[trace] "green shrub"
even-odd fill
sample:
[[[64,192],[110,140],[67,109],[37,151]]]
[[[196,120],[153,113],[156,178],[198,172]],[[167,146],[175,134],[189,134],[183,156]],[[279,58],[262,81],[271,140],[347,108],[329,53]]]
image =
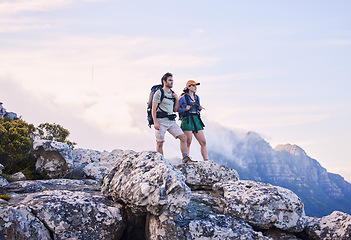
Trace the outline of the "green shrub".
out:
[[[47,140],[51,140],[65,143],[67,144],[73,149],[76,144],[75,142],[72,142],[66,139],[69,136],[70,132],[59,124],[57,124],[43,123],[38,125],[38,127],[34,129],[33,133],[34,137],[37,137],[41,139]]]
[[[31,140],[29,134],[28,128],[28,124],[24,121],[20,119],[16,120],[9,120],[5,118],[0,118],[0,163],[5,166],[5,171],[11,169],[17,165],[21,160],[28,156],[31,150]]]
[[[48,179],[47,173],[41,173],[36,170],[35,167],[36,160],[32,152],[32,142],[36,139],[50,140],[67,143],[72,149],[76,143],[68,141],[67,138],[70,133],[69,131],[58,124],[51,124],[47,123],[41,124],[36,127],[32,124],[27,123],[21,119],[12,120],[9,118],[0,118],[0,163],[6,168],[3,170],[4,174],[13,174],[17,172],[21,172],[25,175],[27,179],[37,180],[38,179]]]

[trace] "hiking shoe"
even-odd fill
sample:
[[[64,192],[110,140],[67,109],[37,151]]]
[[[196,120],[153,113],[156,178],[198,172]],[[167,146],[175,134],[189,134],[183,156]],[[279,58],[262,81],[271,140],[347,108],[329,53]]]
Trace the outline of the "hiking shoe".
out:
[[[196,161],[190,160],[192,159],[188,156],[187,156],[183,158],[182,162],[185,163],[193,163],[198,161]]]

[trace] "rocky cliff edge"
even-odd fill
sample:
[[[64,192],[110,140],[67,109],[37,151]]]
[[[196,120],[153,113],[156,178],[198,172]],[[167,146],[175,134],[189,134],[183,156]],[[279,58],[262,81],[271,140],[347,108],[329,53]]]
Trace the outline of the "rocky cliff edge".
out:
[[[323,218],[310,218],[305,215],[303,204],[296,194],[287,189],[264,183],[240,180],[236,171],[211,161],[186,164],[173,165],[160,154],[152,151],[140,152],[118,150],[102,152],[82,149],[72,150],[67,146],[47,141],[35,143],[37,161],[37,169],[49,172],[54,179],[47,180],[7,182],[0,177],[1,194],[11,196],[8,201],[0,199],[0,239],[165,239],[274,239],[351,239],[351,216],[341,212],[335,212]]]

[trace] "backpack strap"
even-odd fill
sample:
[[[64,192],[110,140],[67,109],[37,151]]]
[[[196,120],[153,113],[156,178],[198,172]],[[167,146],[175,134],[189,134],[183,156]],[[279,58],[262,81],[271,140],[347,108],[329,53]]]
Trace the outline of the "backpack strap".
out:
[[[173,98],[170,98],[166,96],[165,97],[165,93],[163,89],[163,88],[158,89],[160,90],[161,94],[160,99],[160,103],[158,103],[158,105],[156,109],[156,110],[159,109],[162,111],[160,112],[166,113],[166,111],[165,111],[159,107],[159,106],[163,100],[164,98],[173,100],[173,102],[175,102],[175,98],[171,97]],[[171,88],[171,93],[173,94],[174,92]]]

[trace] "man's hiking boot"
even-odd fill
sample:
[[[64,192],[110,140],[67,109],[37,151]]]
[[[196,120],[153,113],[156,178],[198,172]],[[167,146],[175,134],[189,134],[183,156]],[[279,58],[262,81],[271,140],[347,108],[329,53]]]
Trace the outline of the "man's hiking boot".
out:
[[[193,163],[198,161],[196,161],[190,160],[192,159],[188,156],[187,156],[183,158],[182,162],[185,163]]]

